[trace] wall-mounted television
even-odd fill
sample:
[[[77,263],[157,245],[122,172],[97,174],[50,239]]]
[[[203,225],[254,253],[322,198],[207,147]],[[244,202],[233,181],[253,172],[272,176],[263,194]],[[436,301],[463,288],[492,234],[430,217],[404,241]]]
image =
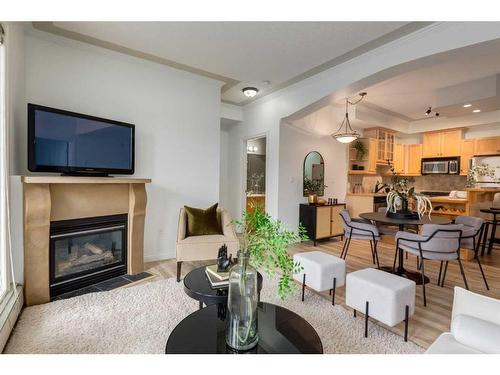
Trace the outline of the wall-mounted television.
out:
[[[134,174],[134,166],[135,126],[131,124],[28,103],[28,169],[33,172],[58,172],[64,174],[77,175]]]

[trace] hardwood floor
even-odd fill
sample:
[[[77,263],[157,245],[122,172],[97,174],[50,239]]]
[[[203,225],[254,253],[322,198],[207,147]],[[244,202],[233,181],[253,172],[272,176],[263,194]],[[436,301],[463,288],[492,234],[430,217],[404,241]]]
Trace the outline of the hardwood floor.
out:
[[[436,285],[440,262],[436,261],[425,261],[425,272],[431,281],[426,285],[427,307],[423,307],[422,287],[417,285],[415,314],[410,318],[409,335],[410,340],[426,348],[442,333],[449,330],[453,298],[453,286],[465,287],[458,266],[457,262],[450,262],[444,288]],[[476,262],[463,262],[470,291],[500,299],[500,254],[498,250],[481,258],[486,276],[491,290],[487,291]],[[347,272],[353,271],[373,266],[368,242],[352,240],[347,258]],[[342,249],[343,242],[336,240],[318,242],[318,246],[314,247],[310,241],[295,245],[290,248],[290,253],[319,250],[338,256]],[[147,263],[146,270],[163,278],[176,277],[176,259]],[[392,266],[394,257],[394,244],[390,238],[379,243],[378,249],[380,265]],[[184,262],[182,272],[183,276],[192,269],[204,265],[214,262]],[[416,272],[416,260],[415,256],[410,256],[405,262],[405,268]],[[344,304],[344,287],[337,289],[336,298],[336,303]],[[385,327],[400,335],[403,335],[403,323],[393,327]],[[320,294],[329,300],[328,291]]]

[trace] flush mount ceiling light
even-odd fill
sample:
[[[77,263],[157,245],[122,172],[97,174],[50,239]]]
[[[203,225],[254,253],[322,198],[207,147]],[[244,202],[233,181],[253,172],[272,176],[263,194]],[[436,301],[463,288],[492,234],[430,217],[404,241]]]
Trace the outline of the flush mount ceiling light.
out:
[[[242,89],[242,91],[246,97],[252,98],[253,97],[257,94],[259,90],[257,88],[253,87],[246,87]]]
[[[463,106],[464,108],[468,108],[472,106],[472,104],[464,104]]]
[[[359,133],[353,130],[350,124],[349,118],[348,109],[349,104],[354,105],[358,104],[368,93],[363,92],[359,94],[360,98],[354,102],[350,102],[348,98],[346,98],[345,111],[345,116],[342,122],[336,132],[330,135],[335,139],[341,143],[346,143],[344,144],[350,143],[360,137]]]

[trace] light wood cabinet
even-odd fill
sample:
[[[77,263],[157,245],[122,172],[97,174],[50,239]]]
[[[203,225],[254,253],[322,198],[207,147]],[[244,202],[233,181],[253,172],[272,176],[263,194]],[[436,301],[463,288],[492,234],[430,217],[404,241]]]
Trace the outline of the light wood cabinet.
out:
[[[405,154],[407,155],[406,171],[405,171],[407,175],[421,175],[421,168],[422,148],[422,144],[411,144],[405,146],[406,150]]]
[[[319,205],[300,204],[299,211],[299,222],[304,227],[309,238],[314,241],[315,247],[317,240],[338,236],[343,236],[344,232],[343,225],[340,215],[340,211],[345,208],[345,204],[319,206]]]
[[[423,133],[422,154],[423,157],[443,157],[460,156],[460,144],[462,137],[462,129],[455,129],[439,132]]]
[[[468,171],[469,164],[469,160],[474,156],[474,140],[472,139],[465,139],[461,141],[460,156],[460,175],[467,175]]]
[[[371,173],[376,173],[377,165],[377,140],[375,139],[370,138],[369,140],[369,144],[368,165],[368,171]]]
[[[474,139],[474,155],[493,155],[500,154],[500,136],[494,137],[480,138]]]
[[[375,174],[377,165],[377,140],[370,138],[360,138],[354,142],[349,148],[349,174]],[[362,160],[358,160],[356,156],[356,150],[354,146],[355,142],[361,142],[367,150],[367,154],[363,158]],[[354,164],[365,167],[363,170],[352,170]]]
[[[377,164],[387,164],[387,161],[393,161],[394,157],[394,131],[389,129],[381,128],[369,128],[364,130],[363,134],[366,137],[375,139],[377,142],[376,150],[377,148]]]
[[[394,147],[394,157],[393,162],[394,168],[396,173],[400,174],[404,174],[405,172],[405,149],[403,144],[395,144]]]

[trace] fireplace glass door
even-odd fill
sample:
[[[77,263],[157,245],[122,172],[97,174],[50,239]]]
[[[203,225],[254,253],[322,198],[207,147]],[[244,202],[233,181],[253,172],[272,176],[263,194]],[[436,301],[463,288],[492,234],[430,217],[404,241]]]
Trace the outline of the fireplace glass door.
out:
[[[116,215],[112,216],[63,221],[52,223],[50,240],[51,254],[50,264],[51,272],[51,296],[53,296],[89,285],[122,274],[126,273],[127,233],[127,215]]]

